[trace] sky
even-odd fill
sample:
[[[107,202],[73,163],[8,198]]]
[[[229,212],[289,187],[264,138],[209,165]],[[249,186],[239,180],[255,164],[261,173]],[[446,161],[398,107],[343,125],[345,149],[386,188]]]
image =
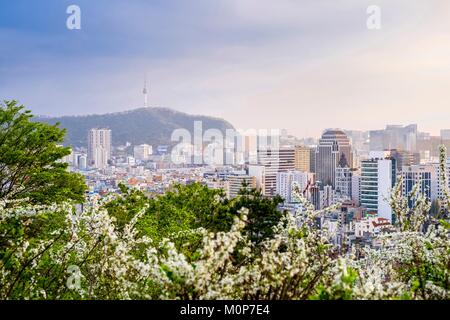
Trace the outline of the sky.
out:
[[[94,0],[46,0],[38,1],[16,0],[0,0],[0,99],[16,99],[38,115],[75,115],[123,111],[143,106],[142,84],[147,76],[150,91],[149,104],[190,113],[222,117],[240,129],[287,129],[289,133],[302,137],[319,135],[326,128],[340,128],[358,130],[382,129],[387,124],[401,124],[418,123],[419,130],[439,134],[439,129],[450,128],[450,1],[446,0],[313,0]],[[74,4],[81,8],[81,30],[70,30],[66,27],[67,7]],[[367,29],[368,5],[377,5],[381,10],[381,30]]]

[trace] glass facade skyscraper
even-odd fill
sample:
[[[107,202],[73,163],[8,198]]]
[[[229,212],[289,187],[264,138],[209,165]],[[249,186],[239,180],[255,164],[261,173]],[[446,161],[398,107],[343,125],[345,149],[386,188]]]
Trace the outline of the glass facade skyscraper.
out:
[[[329,185],[335,188],[336,169],[340,163],[345,164],[350,168],[353,166],[353,160],[350,141],[346,134],[342,130],[336,129],[329,129],[324,132],[320,140],[315,153],[315,165],[316,179],[323,186]]]

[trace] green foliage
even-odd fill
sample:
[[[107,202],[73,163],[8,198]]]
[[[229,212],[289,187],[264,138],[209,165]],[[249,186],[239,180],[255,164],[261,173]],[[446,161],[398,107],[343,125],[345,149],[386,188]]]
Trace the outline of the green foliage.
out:
[[[31,121],[33,117],[29,111],[24,111],[24,106],[18,106],[16,101],[5,101],[4,105],[0,105],[0,200],[9,199],[29,198],[32,203],[52,203],[73,200],[80,202],[84,201],[84,194],[86,187],[82,176],[67,171],[67,165],[60,160],[70,153],[70,149],[57,145],[64,140],[65,131],[60,129],[57,125],[50,125]]]
[[[55,266],[54,259],[48,252],[51,246],[53,251],[57,248],[63,248],[69,239],[66,235],[60,233],[59,230],[67,228],[64,211],[48,211],[31,217],[27,216],[18,216],[7,218],[7,223],[0,223],[0,270],[8,272],[10,280],[5,287],[2,298],[20,297],[33,284],[50,291],[54,290],[55,286],[59,287],[64,285],[60,278],[65,272],[62,266]],[[18,253],[24,248],[30,249],[22,253]],[[41,273],[47,276],[39,277],[35,275]]]
[[[440,248],[434,248],[435,244],[426,241],[421,247],[412,247],[410,259],[400,262],[397,270],[399,277],[402,281],[411,283],[411,291],[410,295],[414,298],[426,299],[432,296],[429,286],[432,285],[447,291],[450,290],[450,280],[449,276],[450,264],[450,253],[447,249],[443,256],[437,257],[431,261],[429,257],[433,255],[434,250]]]
[[[44,122],[52,124],[56,123],[60,123],[62,128],[68,129],[68,134],[66,139],[66,143],[79,147],[86,146],[86,132],[90,129],[98,126],[111,128],[113,136],[113,142],[118,145],[123,145],[127,142],[137,145],[146,143],[152,145],[172,145],[171,135],[174,130],[180,128],[185,128],[193,133],[193,127],[194,121],[202,121],[203,131],[212,128],[221,130],[225,136],[226,129],[232,129],[232,125],[224,120],[205,116],[195,116],[165,108],[153,108],[140,108],[126,112],[112,113],[100,115],[74,116],[67,116],[56,118],[39,118],[38,121]]]
[[[185,231],[201,227],[210,228],[214,221],[213,214],[221,209],[221,205],[226,203],[223,192],[219,190],[212,190],[199,184],[193,184],[188,186],[178,185],[174,186],[163,195],[153,198],[149,198],[141,191],[132,189],[128,189],[123,185],[120,186],[122,195],[105,206],[111,216],[115,218],[120,229],[126,224],[146,205],[148,206],[143,216],[137,224],[137,228],[144,234],[157,241],[159,241],[181,231]]]
[[[118,227],[121,228],[132,219],[134,215],[146,205],[149,205],[144,215],[137,224],[137,228],[144,234],[157,241],[161,240],[179,232],[202,228],[212,232],[229,231],[233,223],[235,217],[239,216],[242,208],[248,209],[248,220],[244,232],[253,243],[257,244],[273,235],[273,227],[278,224],[283,214],[277,207],[282,202],[282,198],[278,196],[271,199],[264,197],[260,191],[256,190],[241,189],[237,197],[229,201],[222,190],[214,190],[197,183],[188,185],[174,185],[171,190],[162,195],[151,199],[145,196],[143,192],[135,190],[127,190],[123,185],[121,186],[122,196],[106,205],[107,210],[117,221]]]
[[[137,230],[143,235],[147,236],[158,243],[165,239],[171,239],[179,250],[191,260],[195,260],[198,256],[197,251],[202,244],[202,235],[194,230],[203,229],[209,232],[229,232],[233,224],[235,217],[239,217],[242,208],[246,208],[248,212],[248,218],[243,233],[254,245],[254,251],[261,251],[259,244],[264,240],[272,237],[274,232],[273,228],[278,224],[284,213],[280,212],[277,207],[282,202],[282,198],[277,196],[272,199],[264,197],[260,191],[256,190],[241,189],[237,197],[233,199],[227,199],[222,190],[214,190],[198,183],[187,185],[175,185],[163,195],[152,198],[147,197],[142,191],[127,189],[124,185],[120,186],[122,195],[104,206],[115,220],[116,226],[121,230],[141,210],[146,206],[145,212],[136,225]],[[236,264],[243,260],[237,249],[235,254]]]
[[[337,256],[324,233],[308,222],[299,227],[296,219],[288,213],[282,216],[272,235],[263,240],[258,248],[247,238],[252,234],[246,232],[249,210],[236,219],[230,230],[225,232],[195,232],[196,219],[187,214],[189,223],[182,227],[149,219],[157,210],[147,212],[149,202],[162,202],[161,210],[172,207],[181,193],[181,198],[202,192],[203,185],[176,186],[168,198],[146,199],[141,193],[121,187],[125,198],[133,198],[142,209],[129,217],[125,215],[121,224],[105,210],[87,207],[82,213],[74,214],[72,206],[60,207],[25,206],[16,203],[16,208],[0,208],[0,299],[249,299],[330,299],[337,300],[360,299],[447,299],[449,290],[449,252],[448,229],[441,227],[428,234],[416,232],[397,232],[392,235],[393,245],[388,243],[380,249],[368,249],[363,259],[341,255]],[[71,265],[79,269],[79,289],[69,288]],[[169,239],[153,233],[160,226]],[[314,218],[315,212],[308,212],[305,216],[310,223]],[[180,206],[182,213],[186,213],[189,207]],[[180,214],[175,208],[171,214],[176,217]],[[118,198],[122,207],[129,205]],[[241,254],[236,262],[236,249]],[[226,199],[215,198],[220,204]]]
[[[149,201],[143,192],[135,189],[128,189],[124,184],[119,184],[119,188],[123,196],[118,197],[104,206],[108,211],[111,217],[114,217],[116,220],[116,225],[119,230],[122,230],[131,220]]]
[[[280,221],[284,213],[279,210],[278,206],[283,203],[283,199],[279,195],[272,198],[268,198],[264,197],[260,190],[252,189],[250,190],[243,187],[240,191],[237,197],[231,202],[230,211],[232,216],[236,216],[242,208],[246,208],[248,211],[248,218],[247,225],[244,230],[244,232],[253,243],[258,244],[263,240],[272,237],[274,233],[274,228]]]
[[[322,284],[318,286],[317,293],[310,297],[311,300],[353,300],[353,289],[358,279],[357,271],[349,267],[345,267],[341,269],[341,273],[338,281],[331,283]]]
[[[399,183],[393,190],[391,205],[399,220],[397,231],[377,238],[383,244],[377,249],[364,248],[362,256],[343,255],[333,249],[328,232],[317,228],[313,221],[321,213],[305,202],[304,210],[294,215],[279,211],[280,197],[266,198],[259,191],[243,188],[235,199],[227,199],[223,191],[210,189],[200,184],[176,185],[163,195],[150,198],[143,192],[120,185],[121,195],[100,207],[94,202],[87,204],[82,212],[76,212],[73,204],[37,205],[32,203],[62,202],[67,199],[80,200],[85,189],[80,177],[66,172],[67,166],[59,161],[69,150],[56,145],[63,139],[64,131],[57,127],[29,121],[33,117],[14,102],[7,102],[0,112],[0,171],[3,184],[0,195],[0,299],[292,299],[448,299],[450,290],[449,271],[450,262],[449,235],[450,225],[447,216],[448,199],[444,201],[444,214],[429,218],[428,231],[423,228],[426,214],[432,206],[424,197],[417,195],[414,207],[409,209]],[[73,288],[69,285],[74,278],[70,274],[71,267],[77,267],[79,283]],[[28,197],[31,201],[3,201]]]

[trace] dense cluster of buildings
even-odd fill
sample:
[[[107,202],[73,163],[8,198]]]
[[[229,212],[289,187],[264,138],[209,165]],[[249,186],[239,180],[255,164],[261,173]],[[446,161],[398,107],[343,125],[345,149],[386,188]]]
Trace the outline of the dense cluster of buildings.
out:
[[[175,183],[187,184],[198,182],[215,189],[222,189],[229,198],[236,197],[241,188],[257,188],[267,197],[279,195],[285,200],[280,210],[298,210],[302,206],[292,193],[296,186],[318,211],[340,202],[343,206],[335,212],[324,214],[318,223],[336,234],[336,244],[344,245],[357,241],[370,242],[374,234],[390,229],[395,221],[389,202],[390,193],[398,178],[403,177],[403,194],[407,197],[415,186],[433,202],[437,204],[442,197],[444,188],[439,178],[438,144],[450,145],[450,131],[443,130],[440,139],[417,131],[417,125],[403,126],[387,126],[385,130],[363,132],[334,129],[325,130],[319,140],[309,139],[300,143],[295,139],[280,139],[280,146],[258,145],[256,150],[245,150],[239,155],[240,162],[224,165],[174,164],[168,146],[163,146],[137,145],[113,146],[111,129],[95,127],[88,132],[88,150],[76,149],[66,159],[72,169],[85,175],[90,193],[102,195],[117,192],[119,183],[145,191],[150,195],[162,194]],[[450,177],[450,158],[446,167],[446,175]],[[414,199],[409,199],[409,206],[413,205]]]

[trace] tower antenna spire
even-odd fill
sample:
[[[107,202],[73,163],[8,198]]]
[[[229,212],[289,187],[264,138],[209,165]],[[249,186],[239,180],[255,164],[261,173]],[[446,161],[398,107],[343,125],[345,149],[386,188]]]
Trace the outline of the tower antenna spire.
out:
[[[144,83],[144,87],[143,91],[144,97],[144,107],[148,107],[148,97],[147,80],[147,76],[145,76]]]

